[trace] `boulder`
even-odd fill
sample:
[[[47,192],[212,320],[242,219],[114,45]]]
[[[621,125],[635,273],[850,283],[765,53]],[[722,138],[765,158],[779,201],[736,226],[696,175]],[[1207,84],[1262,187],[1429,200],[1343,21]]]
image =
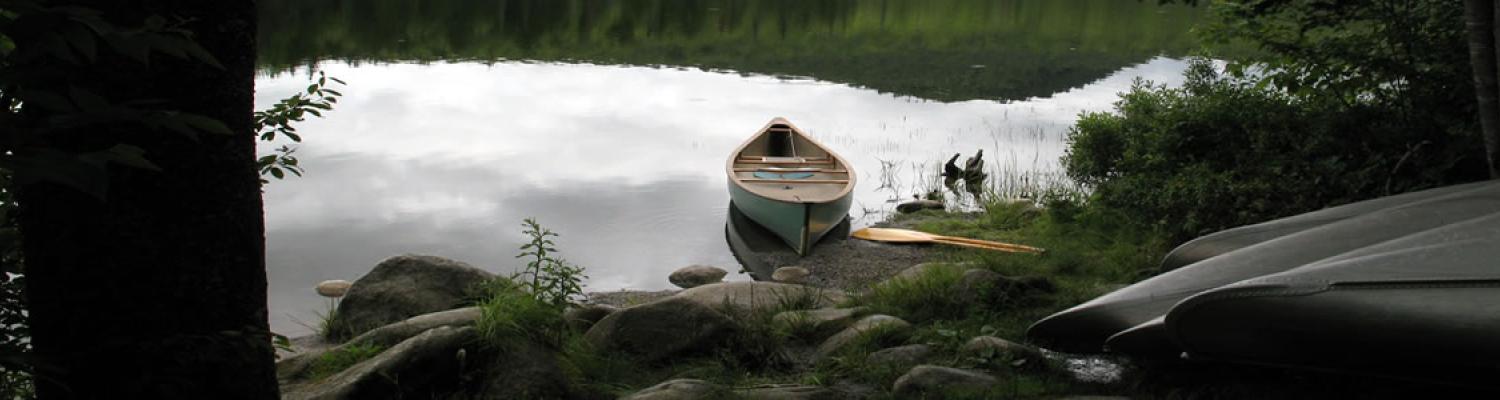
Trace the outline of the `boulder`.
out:
[[[1002,304],[1012,301],[1016,297],[1020,295],[1023,288],[1020,283],[1016,280],[986,269],[969,269],[963,273],[956,287],[958,298],[964,302],[981,302],[991,304]]]
[[[1026,345],[1013,342],[993,336],[978,336],[970,340],[960,348],[960,354],[966,357],[976,358],[986,360],[1005,360],[1015,362],[1038,362],[1044,357],[1038,349]]]
[[[337,399],[390,399],[426,397],[433,393],[455,390],[460,386],[460,377],[467,373],[462,355],[477,352],[477,335],[473,327],[444,327],[432,329],[402,342],[367,360],[358,363],[341,372],[317,382],[283,387],[283,398],[288,400]]]
[[[565,322],[571,327],[579,331],[585,331],[600,320],[610,314],[619,310],[619,308],[608,304],[588,304],[586,305],[573,306],[566,309],[562,316]]]
[[[773,272],[771,277],[773,281],[777,282],[793,284],[803,284],[812,273],[808,269],[796,266],[779,267]]]
[[[677,270],[671,273],[668,278],[669,282],[679,287],[686,289],[719,282],[729,273],[723,269],[711,266],[703,265],[691,265]]]
[[[817,386],[790,384],[772,384],[768,385],[761,385],[735,389],[734,392],[738,398],[746,400],[830,400],[843,398],[840,394],[829,389]]]
[[[826,308],[811,310],[795,310],[778,313],[773,318],[773,322],[781,326],[791,328],[793,332],[806,335],[802,339],[820,340],[844,329],[853,322],[856,315],[863,312],[864,308]]]
[[[706,381],[694,379],[674,379],[656,385],[622,398],[619,400],[691,400],[725,398],[730,396],[729,389]]]
[[[340,303],[326,333],[331,339],[340,340],[352,337],[371,329],[419,315],[461,307],[476,285],[494,277],[494,275],[461,262],[435,256],[404,255],[390,258],[380,263],[368,274],[354,282]]]
[[[942,201],[921,199],[903,203],[897,206],[897,211],[901,213],[911,213],[923,210],[941,210],[945,209],[945,205]]]
[[[671,297],[658,301],[620,310],[610,314],[593,325],[585,334],[585,339],[597,349],[633,354],[643,361],[650,362],[681,353],[705,350],[718,345],[733,333],[736,328],[733,320],[712,308],[687,298]]]
[[[569,398],[569,379],[558,362],[557,355],[547,347],[527,341],[517,341],[501,346],[483,362],[488,366],[484,371],[480,391],[474,398],[483,399],[554,399]]]
[[[866,359],[868,363],[881,366],[898,367],[904,368],[905,367],[915,365],[927,360],[933,353],[931,346],[926,344],[911,344],[883,349],[869,354]]]
[[[838,333],[830,337],[818,346],[814,356],[815,360],[824,358],[834,354],[868,332],[877,331],[885,331],[897,334],[905,334],[910,327],[909,323],[899,318],[887,315],[877,315],[865,316]]]
[[[920,398],[924,395],[942,393],[978,393],[994,387],[998,384],[997,379],[985,373],[953,368],[929,365],[921,365],[913,368],[907,373],[898,378],[893,385],[892,392],[895,398]]]
[[[847,300],[848,296],[841,290],[810,287],[806,286],[780,283],[751,281],[752,282],[728,282],[706,285],[684,290],[672,297],[686,299],[714,308],[735,307],[743,311],[775,310],[787,306],[799,306],[806,309],[832,307]]]
[[[914,279],[929,273],[935,270],[942,270],[959,271],[966,268],[971,268],[978,264],[971,262],[949,263],[945,262],[925,262],[908,267],[887,280],[886,282],[909,279]]]
[[[367,345],[374,345],[387,348],[434,328],[445,326],[459,327],[473,325],[480,315],[478,307],[469,307],[415,316],[408,319],[368,331],[337,346],[309,351],[276,362],[277,375],[281,379],[294,379],[304,375],[311,366],[313,361],[330,351],[340,351],[352,346]]]

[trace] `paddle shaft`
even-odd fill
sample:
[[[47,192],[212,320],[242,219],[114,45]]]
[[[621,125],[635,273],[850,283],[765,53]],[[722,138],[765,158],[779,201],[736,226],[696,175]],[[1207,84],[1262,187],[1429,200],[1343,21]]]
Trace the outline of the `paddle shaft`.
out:
[[[1007,243],[957,237],[936,235],[932,235],[934,241],[945,242],[965,243],[1017,251],[1018,252],[1026,252],[1039,254],[1046,251],[1040,248],[1029,246]]]

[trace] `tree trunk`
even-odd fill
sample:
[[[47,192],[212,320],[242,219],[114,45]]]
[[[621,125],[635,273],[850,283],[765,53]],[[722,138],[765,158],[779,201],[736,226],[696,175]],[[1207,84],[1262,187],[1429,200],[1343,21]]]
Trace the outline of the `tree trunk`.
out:
[[[253,0],[87,0],[71,2],[101,11],[106,18],[124,27],[141,26],[148,15],[164,16],[169,26],[178,23],[223,64],[223,69],[152,52],[149,67],[119,56],[101,41],[98,61],[79,67],[61,65],[73,79],[62,83],[88,89],[117,103],[132,99],[165,100],[161,107],[204,115],[224,122],[235,135],[202,134],[195,142],[179,134],[153,131],[141,126],[97,126],[52,134],[51,146],[67,151],[84,151],[122,142],[145,149],[147,158],[162,168],[161,172],[112,165],[107,196],[102,199],[49,183],[28,184],[19,189],[33,342],[38,366],[38,396],[43,399],[148,398],[273,399],[278,397],[267,320],[262,203],[254,158],[253,105],[256,13]]]
[[[1469,42],[1470,58],[1477,100],[1477,108],[1485,146],[1485,153],[1489,168],[1491,178],[1500,178],[1500,170],[1495,163],[1500,162],[1500,98],[1500,88],[1497,88],[1497,62],[1495,49],[1496,37],[1500,34],[1494,23],[1496,16],[1500,11],[1496,9],[1494,0],[1465,0],[1466,25],[1469,33]]]

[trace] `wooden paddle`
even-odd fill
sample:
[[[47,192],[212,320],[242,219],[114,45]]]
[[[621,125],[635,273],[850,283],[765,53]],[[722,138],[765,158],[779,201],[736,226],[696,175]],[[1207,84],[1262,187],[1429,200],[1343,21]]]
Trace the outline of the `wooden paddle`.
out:
[[[1022,245],[965,238],[938,235],[912,230],[885,228],[865,228],[853,233],[851,236],[866,240],[899,243],[939,243],[958,246],[1012,252],[1020,252],[1038,254],[1044,253],[1045,249]]]

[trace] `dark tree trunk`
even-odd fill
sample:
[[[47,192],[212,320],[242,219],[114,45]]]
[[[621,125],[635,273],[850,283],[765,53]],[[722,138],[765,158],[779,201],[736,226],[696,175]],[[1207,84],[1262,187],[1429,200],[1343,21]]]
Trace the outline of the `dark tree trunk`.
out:
[[[164,99],[164,108],[200,114],[223,121],[235,135],[202,134],[196,142],[178,134],[151,131],[141,126],[98,126],[53,134],[52,147],[79,152],[124,142],[147,150],[146,157],[164,169],[160,172],[116,166],[110,168],[108,194],[103,200],[47,182],[20,187],[33,343],[39,366],[38,393],[42,399],[96,398],[271,399],[278,397],[271,346],[268,340],[261,195],[254,163],[255,139],[252,130],[256,14],[253,0],[86,0],[72,2],[102,11],[107,19],[123,26],[140,26],[148,15],[159,15],[195,33],[195,40],[220,60],[224,69],[153,52],[149,68],[114,54],[101,42],[100,61],[68,72],[73,78],[67,84],[89,89],[117,102],[134,99]]]
[[[1479,118],[1485,146],[1485,153],[1489,168],[1491,178],[1500,178],[1500,169],[1496,163],[1500,161],[1500,98],[1500,88],[1497,88],[1497,63],[1495,47],[1496,38],[1500,33],[1496,28],[1494,22],[1498,12],[1494,0],[1465,0],[1465,14],[1469,37],[1470,60],[1473,73]]]

